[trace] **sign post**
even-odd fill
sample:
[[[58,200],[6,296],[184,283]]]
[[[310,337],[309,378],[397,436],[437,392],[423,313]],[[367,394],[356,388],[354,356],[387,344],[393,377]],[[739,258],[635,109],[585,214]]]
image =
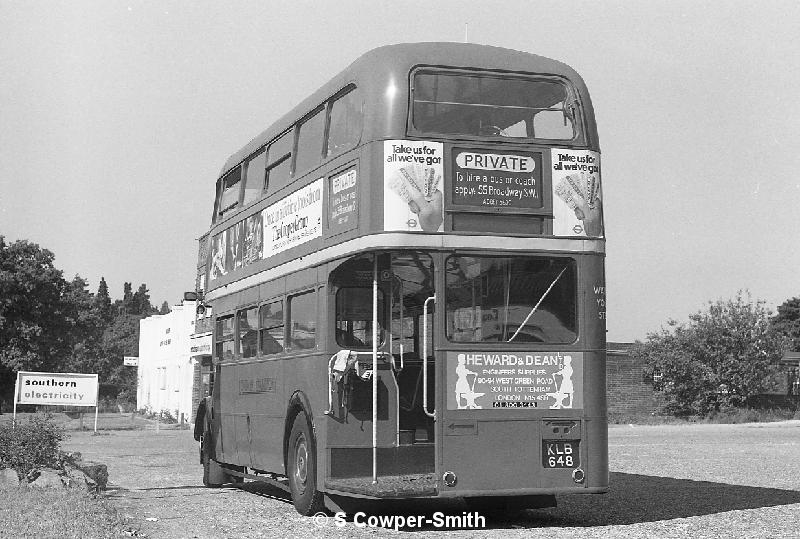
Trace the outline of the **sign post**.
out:
[[[15,386],[13,425],[16,425],[16,408],[17,404],[95,407],[95,421],[94,430],[96,434],[97,428],[99,393],[98,374],[59,373],[25,372],[19,370]]]
[[[134,356],[124,356],[123,359],[123,365],[126,366],[131,366],[138,367],[139,359],[138,357]]]
[[[139,363],[139,357],[133,356],[123,356],[123,365],[131,367],[138,367]],[[135,417],[136,413],[135,406],[131,413],[131,424],[135,423]],[[122,411],[120,408],[120,414]]]

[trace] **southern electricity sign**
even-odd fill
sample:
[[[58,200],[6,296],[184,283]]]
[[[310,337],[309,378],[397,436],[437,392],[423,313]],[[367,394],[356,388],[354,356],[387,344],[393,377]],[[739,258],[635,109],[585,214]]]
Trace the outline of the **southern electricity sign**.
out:
[[[97,406],[98,384],[98,374],[92,374],[22,372],[18,372],[16,395],[16,404],[51,405],[82,406],[93,407]]]

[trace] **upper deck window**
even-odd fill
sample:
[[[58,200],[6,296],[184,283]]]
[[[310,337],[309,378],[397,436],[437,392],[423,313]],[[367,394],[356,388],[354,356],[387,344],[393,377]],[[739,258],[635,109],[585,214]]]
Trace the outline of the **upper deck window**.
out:
[[[269,147],[268,151],[266,188],[269,193],[273,193],[288,184],[290,172],[291,156],[293,141],[293,131],[291,130],[286,132],[272,142]]]
[[[331,103],[326,154],[328,157],[338,154],[355,147],[360,138],[363,120],[362,103],[360,93],[356,90],[352,90],[337,98]]]
[[[240,181],[242,174],[241,166],[238,166],[226,174],[222,179],[220,189],[220,200],[218,206],[218,212],[220,216],[233,209],[238,205],[241,185]]]
[[[294,170],[296,175],[300,174],[314,167],[320,163],[322,158],[322,147],[324,138],[325,120],[325,108],[320,108],[308,118],[299,125],[299,129],[297,145],[295,166]]]
[[[247,160],[245,185],[244,186],[243,207],[259,198],[264,188],[265,184],[266,151],[263,149]]]
[[[450,73],[419,71],[414,76],[412,122],[416,130],[427,133],[498,137],[529,138],[549,140],[573,140],[577,135],[576,104],[564,82],[552,79],[539,79],[463,73]]]

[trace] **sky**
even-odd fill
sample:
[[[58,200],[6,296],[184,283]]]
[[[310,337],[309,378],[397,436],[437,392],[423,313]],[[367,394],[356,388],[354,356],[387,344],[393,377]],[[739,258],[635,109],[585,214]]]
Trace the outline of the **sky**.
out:
[[[82,1],[49,2],[0,0],[0,234],[10,241],[24,238],[52,251],[67,279],[79,273],[95,292],[102,275],[114,299],[122,296],[123,282],[147,283],[153,304],[180,302],[183,291],[194,289],[198,239],[210,225],[215,181],[226,158],[367,50],[386,44],[425,41],[461,41],[506,47],[551,57],[569,64],[583,76],[593,100],[600,137],[607,244],[607,324],[609,341],[641,340],[671,319],[683,321],[712,301],[731,298],[744,289],[772,308],[800,294],[800,211],[800,36],[800,3],[793,1],[502,1],[328,1],[197,2],[164,0],[148,2]]]

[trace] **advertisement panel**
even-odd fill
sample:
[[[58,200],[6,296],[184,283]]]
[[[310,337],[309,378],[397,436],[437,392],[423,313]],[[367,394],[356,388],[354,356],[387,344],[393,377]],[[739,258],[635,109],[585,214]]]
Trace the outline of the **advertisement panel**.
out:
[[[384,144],[384,231],[413,231],[438,232],[443,230],[444,212],[442,176],[443,178],[443,144],[439,142],[395,140],[386,140]]]
[[[24,372],[20,371],[17,378],[16,404],[51,405],[84,406],[93,407],[97,405],[98,385],[98,374]]]
[[[323,190],[323,179],[321,178],[306,186],[292,193],[280,201],[263,210],[264,242],[264,258],[273,255],[322,236]]]
[[[328,221],[328,231],[332,235],[354,229],[358,223],[358,193],[357,170],[353,168],[330,178],[329,191],[330,195]]]
[[[258,213],[254,214],[222,231],[213,237],[211,243],[212,254],[210,277],[212,281],[222,276],[247,266],[257,261],[322,236],[323,189],[324,181],[320,178],[311,184],[292,193]]]
[[[559,236],[589,236],[596,237],[603,236],[600,157],[599,152],[585,150],[551,149],[553,202],[553,234]]]
[[[543,200],[541,190],[541,154],[532,152],[499,152],[489,153],[470,150],[453,149],[453,162],[454,180],[452,184],[452,200],[454,205],[493,208],[498,207],[532,209],[539,209],[543,207]]]
[[[467,353],[457,352],[447,352],[447,410],[472,409],[525,408],[562,409],[583,409],[583,352],[509,352],[503,353],[476,351]]]

